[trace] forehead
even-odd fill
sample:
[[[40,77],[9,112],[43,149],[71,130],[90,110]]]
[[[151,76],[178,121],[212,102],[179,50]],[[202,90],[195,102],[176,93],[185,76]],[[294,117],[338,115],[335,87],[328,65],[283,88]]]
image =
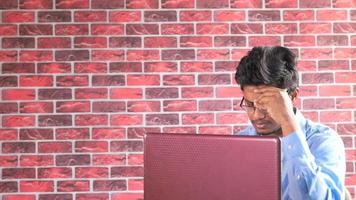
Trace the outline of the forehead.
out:
[[[255,89],[259,89],[267,87],[268,86],[262,85],[256,86],[250,85],[246,85],[248,86],[244,86],[243,91],[242,90],[245,99],[249,101],[254,101],[258,96],[259,95],[254,92]]]

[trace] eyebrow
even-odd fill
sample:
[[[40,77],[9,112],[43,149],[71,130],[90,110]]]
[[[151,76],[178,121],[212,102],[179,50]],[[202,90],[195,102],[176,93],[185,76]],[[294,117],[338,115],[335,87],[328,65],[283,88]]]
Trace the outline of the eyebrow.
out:
[[[249,100],[245,98],[244,99],[245,101],[250,104],[254,105],[254,102]]]

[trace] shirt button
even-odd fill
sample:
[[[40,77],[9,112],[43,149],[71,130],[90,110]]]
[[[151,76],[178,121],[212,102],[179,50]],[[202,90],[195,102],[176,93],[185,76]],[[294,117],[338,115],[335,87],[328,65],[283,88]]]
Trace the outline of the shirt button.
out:
[[[300,175],[297,175],[297,179],[299,180],[300,179]]]
[[[292,149],[292,145],[288,145],[288,149]]]

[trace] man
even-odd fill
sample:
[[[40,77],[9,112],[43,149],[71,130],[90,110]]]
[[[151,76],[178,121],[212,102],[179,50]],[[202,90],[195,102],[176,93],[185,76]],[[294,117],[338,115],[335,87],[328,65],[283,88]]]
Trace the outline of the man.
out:
[[[305,119],[301,113],[292,105],[298,95],[298,73],[296,69],[296,60],[295,56],[288,48],[277,46],[275,47],[255,47],[244,57],[240,60],[235,76],[236,82],[240,85],[243,95],[240,105],[247,113],[251,123],[247,128],[240,133],[242,135],[258,135],[262,136],[273,135],[280,136],[282,141],[282,199],[286,200],[291,199],[295,200],[322,199],[344,199],[345,159],[344,146],[342,140],[335,131],[321,124],[315,123]]]

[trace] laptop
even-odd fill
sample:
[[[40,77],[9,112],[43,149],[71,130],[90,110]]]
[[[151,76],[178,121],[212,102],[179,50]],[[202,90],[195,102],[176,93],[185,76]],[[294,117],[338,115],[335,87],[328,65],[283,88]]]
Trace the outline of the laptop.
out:
[[[260,199],[267,200],[276,200],[281,199],[281,140],[277,137],[218,135],[182,134],[162,133],[147,133],[144,138],[144,200],[151,200],[256,200]]]

